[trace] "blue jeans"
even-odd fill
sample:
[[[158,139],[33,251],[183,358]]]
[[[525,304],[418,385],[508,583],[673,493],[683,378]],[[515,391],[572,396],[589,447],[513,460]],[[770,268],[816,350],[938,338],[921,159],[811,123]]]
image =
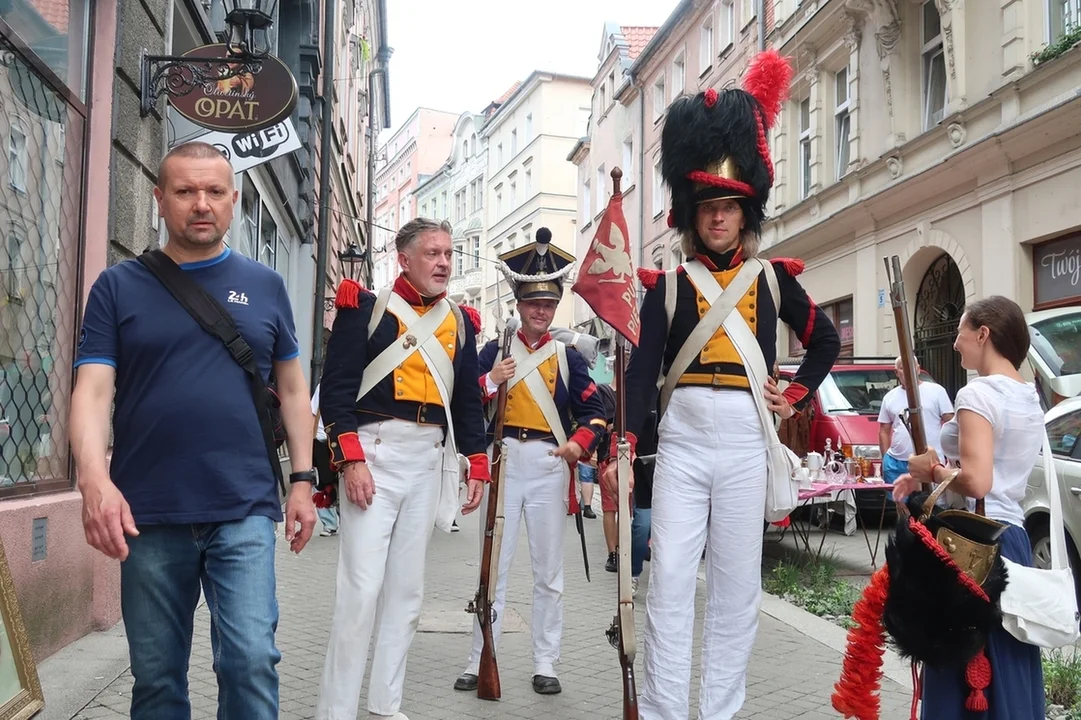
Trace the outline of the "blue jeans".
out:
[[[651,508],[635,508],[632,520],[631,532],[632,536],[631,547],[631,577],[639,577],[642,573],[645,556],[650,538],[651,522]]]
[[[317,515],[325,531],[330,532],[336,532],[339,528],[339,517],[336,509],[332,507],[330,508],[317,508]]]
[[[274,563],[275,523],[266,516],[252,516],[239,521],[189,525],[143,526],[138,536],[126,538],[131,552],[121,566],[121,600],[134,681],[130,717],[134,720],[189,720],[191,716],[187,677],[192,642],[194,614],[202,587],[210,613],[213,666],[218,682],[218,720],[277,720],[279,713],[279,679],[276,666],[282,656],[273,642],[278,618]]]
[[[907,460],[901,460],[892,456],[887,453],[883,458],[882,465],[883,478],[885,482],[891,484],[902,475],[908,472],[908,464]]]

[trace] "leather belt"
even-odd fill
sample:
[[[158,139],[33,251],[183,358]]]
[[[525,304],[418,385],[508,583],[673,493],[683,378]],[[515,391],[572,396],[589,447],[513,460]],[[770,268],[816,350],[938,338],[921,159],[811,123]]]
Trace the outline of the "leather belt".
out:
[[[535,440],[541,440],[550,442],[556,444],[555,436],[549,431],[540,430],[529,428],[514,427],[505,425],[503,429],[503,438],[514,438],[523,442]]]

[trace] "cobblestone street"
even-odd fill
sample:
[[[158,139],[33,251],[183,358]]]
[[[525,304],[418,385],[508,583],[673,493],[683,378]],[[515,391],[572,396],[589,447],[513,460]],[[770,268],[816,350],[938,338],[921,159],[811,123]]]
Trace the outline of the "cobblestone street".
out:
[[[572,519],[567,522],[565,620],[560,674],[563,694],[541,697],[531,690],[532,665],[529,632],[529,557],[523,532],[508,592],[508,612],[499,658],[503,699],[497,703],[478,700],[473,693],[457,693],[450,687],[466,661],[471,617],[462,611],[474,590],[478,542],[476,519],[459,520],[463,531],[452,536],[436,532],[429,554],[426,599],[418,633],[410,654],[403,712],[412,720],[552,718],[566,720],[620,717],[621,695],[617,656],[604,637],[615,607],[616,576],[603,570],[605,554],[600,521],[586,521],[593,582],[586,584]],[[281,615],[277,638],[281,653],[281,719],[296,720],[313,717],[333,603],[338,539],[315,537],[300,558],[288,554],[279,542],[278,572]],[[841,652],[764,612],[748,679],[748,699],[738,718],[745,720],[836,720],[828,698],[840,671]],[[217,688],[211,665],[208,615],[204,606],[198,610],[189,680],[195,720],[215,718]],[[79,720],[127,718],[132,678],[126,671],[74,716]],[[907,717],[910,690],[886,678],[883,682],[883,718]],[[644,624],[644,583],[637,608],[639,639]],[[692,718],[696,715],[697,675],[692,681]],[[697,601],[700,626],[704,584],[700,581]],[[800,625],[801,611],[796,611],[787,622]],[[366,702],[362,697],[359,717],[366,717]]]

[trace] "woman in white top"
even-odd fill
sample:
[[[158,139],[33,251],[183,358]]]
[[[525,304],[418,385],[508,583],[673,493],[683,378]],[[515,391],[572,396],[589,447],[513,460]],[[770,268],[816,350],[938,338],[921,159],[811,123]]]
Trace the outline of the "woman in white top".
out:
[[[1029,476],[1040,451],[1045,431],[1043,414],[1034,385],[1023,380],[1019,372],[1029,347],[1029,330],[1020,306],[1005,297],[993,296],[969,305],[960,321],[954,348],[960,353],[962,366],[979,374],[956,394],[956,417],[942,427],[941,444],[948,459],[959,461],[961,469],[950,485],[950,490],[972,499],[984,498],[986,516],[1009,525],[1000,542],[1000,553],[1012,561],[1032,567],[1032,555],[1021,506]],[[987,692],[990,709],[982,715],[965,711],[965,698],[969,691],[962,667],[949,671],[925,669],[922,697],[923,720],[955,720],[981,718],[988,720],[1044,720],[1045,705],[1040,653],[1037,647],[1020,643],[999,626],[990,636],[985,650],[992,666],[992,680]],[[921,483],[939,483],[957,471],[943,466],[932,450],[909,458],[909,473],[895,481],[894,497],[900,500],[917,490]]]

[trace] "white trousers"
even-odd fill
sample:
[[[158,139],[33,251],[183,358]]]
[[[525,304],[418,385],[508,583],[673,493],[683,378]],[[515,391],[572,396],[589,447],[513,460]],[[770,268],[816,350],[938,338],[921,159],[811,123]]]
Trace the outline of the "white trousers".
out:
[[[368,711],[381,715],[394,715],[401,706],[408,650],[417,628],[423,598],[426,551],[433,529],[441,477],[442,429],[400,420],[390,420],[361,427],[358,433],[375,485],[373,503],[364,511],[347,499],[342,489],[340,507],[340,547],[336,584],[336,599],[320,694],[315,716],[319,720],[356,720],[369,647],[374,630],[378,627],[368,694]]]
[[[752,394],[743,391],[690,387],[676,389],[660,424],[651,513],[651,560],[644,638],[644,679],[640,702],[641,720],[687,720],[698,565],[708,536],[706,567],[707,597],[702,642],[699,720],[729,720],[739,711],[745,699],[746,671],[756,635],[761,594],[761,562],[766,474],[766,445]]]
[[[521,520],[525,519],[533,577],[532,634],[535,673],[555,678],[554,666],[559,659],[563,620],[563,560],[568,479],[566,462],[551,453],[556,447],[553,443],[537,440],[523,442],[509,437],[506,441],[504,507],[504,528],[493,609],[497,612],[492,631],[497,649],[503,621],[508,573],[515,555]],[[484,642],[479,623],[475,619],[472,650],[466,672],[477,673]],[[487,497],[481,505],[480,517],[482,546],[487,503]]]

